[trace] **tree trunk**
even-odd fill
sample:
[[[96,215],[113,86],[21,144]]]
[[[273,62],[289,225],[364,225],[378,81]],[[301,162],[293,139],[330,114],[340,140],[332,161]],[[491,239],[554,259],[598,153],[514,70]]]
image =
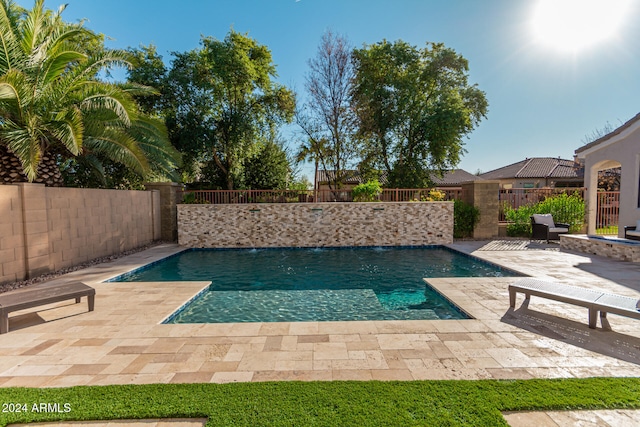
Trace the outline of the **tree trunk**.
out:
[[[0,145],[0,184],[9,184],[29,181],[23,171],[22,164],[18,158],[4,146]],[[54,155],[45,154],[42,159],[38,167],[37,178],[32,182],[37,183],[44,183],[46,186],[57,187],[65,185]]]

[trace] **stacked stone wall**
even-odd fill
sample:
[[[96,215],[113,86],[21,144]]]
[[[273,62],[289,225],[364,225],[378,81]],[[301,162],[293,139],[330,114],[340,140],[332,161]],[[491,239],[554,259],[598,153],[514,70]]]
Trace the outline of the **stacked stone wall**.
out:
[[[279,204],[209,205],[178,205],[178,241],[180,245],[199,248],[301,247],[380,246],[410,246],[450,244],[453,240],[453,202],[407,202],[383,203],[325,203],[311,204],[301,203]]]
[[[609,241],[591,238],[583,235],[560,235],[560,249],[602,256],[623,261],[640,262],[640,244],[627,243],[623,242]]]

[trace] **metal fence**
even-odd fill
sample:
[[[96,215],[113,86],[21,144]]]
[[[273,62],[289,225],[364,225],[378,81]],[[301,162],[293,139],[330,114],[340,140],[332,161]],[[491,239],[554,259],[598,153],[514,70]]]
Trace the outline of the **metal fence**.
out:
[[[596,229],[596,234],[618,234],[619,216],[620,191],[603,191],[597,193]]]
[[[206,190],[188,190],[183,192],[183,202],[188,203],[211,204],[237,204],[260,203],[298,203],[331,202],[353,202],[352,190],[336,190]],[[427,200],[431,197],[429,193],[435,189],[383,189],[378,200],[387,202],[404,201],[422,201]],[[453,200],[462,197],[462,188],[435,188],[444,194],[444,200]]]
[[[517,189],[503,189],[499,190],[499,203],[500,207],[499,214],[499,222],[505,222],[505,206],[508,206],[514,209],[527,205],[533,205],[546,199],[553,196],[565,193],[571,195],[577,192],[584,199],[585,192],[585,188],[556,188],[534,189],[527,189],[519,188]]]

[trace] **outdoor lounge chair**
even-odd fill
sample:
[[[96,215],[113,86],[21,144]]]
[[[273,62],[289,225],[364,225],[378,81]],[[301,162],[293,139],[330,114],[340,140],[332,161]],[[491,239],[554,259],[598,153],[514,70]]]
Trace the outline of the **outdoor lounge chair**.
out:
[[[528,307],[531,295],[580,306],[587,308],[589,312],[589,328],[596,328],[598,310],[600,315],[602,329],[611,330],[607,317],[607,313],[612,313],[640,320],[640,299],[606,293],[590,289],[543,281],[531,278],[524,278],[509,286],[510,307],[514,309],[516,302],[516,293],[523,293],[525,297],[524,306]]]
[[[88,300],[88,311],[94,311],[95,289],[79,281],[74,281],[61,284],[50,284],[44,283],[26,287],[0,294],[0,334],[9,332],[9,323],[8,314],[11,312],[35,307],[66,300],[75,299],[76,303],[80,303],[81,297],[87,296]]]
[[[640,240],[640,221],[639,219],[636,226],[625,226],[624,229],[625,232],[624,237],[627,239],[636,240]]]
[[[563,223],[555,223],[551,214],[534,214],[531,216],[532,234],[531,240],[548,240],[559,240],[559,235],[568,233],[570,225]]]

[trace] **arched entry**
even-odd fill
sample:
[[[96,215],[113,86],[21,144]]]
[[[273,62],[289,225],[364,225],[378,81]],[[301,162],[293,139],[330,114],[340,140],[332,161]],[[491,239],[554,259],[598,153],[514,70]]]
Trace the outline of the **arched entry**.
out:
[[[610,191],[606,191],[611,188],[606,188],[602,178],[604,174],[601,172],[609,172],[610,176],[616,171],[621,171],[621,163],[615,160],[603,160],[585,168],[585,184],[587,188],[586,198],[587,198],[587,234],[615,234],[618,224],[620,206],[619,187],[616,192]]]

